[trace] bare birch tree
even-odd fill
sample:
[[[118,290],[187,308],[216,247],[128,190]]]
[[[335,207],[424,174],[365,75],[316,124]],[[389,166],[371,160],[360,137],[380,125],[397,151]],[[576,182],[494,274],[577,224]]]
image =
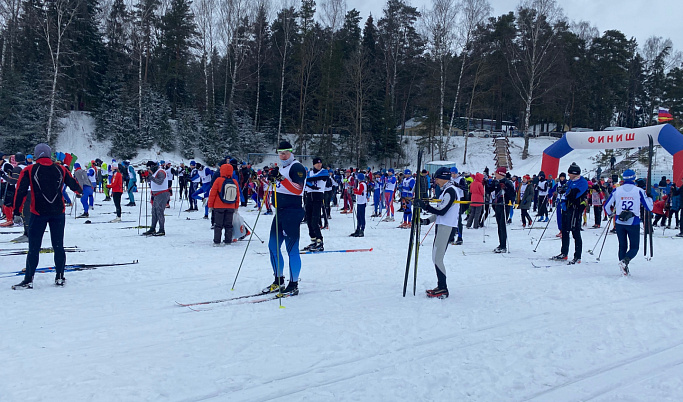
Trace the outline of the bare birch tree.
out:
[[[224,104],[231,113],[234,109],[234,100],[236,88],[238,84],[238,75],[242,68],[245,64],[247,51],[245,32],[240,31],[240,24],[244,22],[248,17],[253,16],[251,9],[251,2],[248,0],[222,0],[220,4],[221,25],[221,32],[225,48],[226,56],[226,72],[225,81]],[[230,81],[229,89],[228,93],[228,81]]]
[[[287,6],[287,3],[292,0],[283,0],[283,7],[278,17],[282,36],[279,41],[275,40],[275,46],[277,49],[280,56],[281,64],[280,91],[279,114],[278,120],[277,143],[280,143],[282,131],[283,107],[285,75],[289,54],[290,43],[295,32],[296,20],[295,22],[296,14],[295,9],[293,5]]]
[[[469,59],[469,47],[473,37],[475,29],[489,17],[492,11],[490,3],[486,0],[464,0],[461,4],[461,18],[458,24],[460,28],[459,37],[459,46],[461,50],[461,64],[456,87],[456,91],[448,129],[448,134],[446,138],[446,147],[448,147],[456,114],[458,102],[461,90],[463,73]],[[466,136],[469,129],[469,124],[464,131]]]
[[[57,83],[59,75],[63,42],[64,36],[74,19],[79,4],[79,0],[56,0],[45,5],[43,9],[44,17],[41,26],[42,35],[46,42],[50,58],[52,70],[52,83],[49,98],[49,104],[46,142],[51,142],[52,127],[55,113],[55,104],[57,96]]]
[[[256,62],[256,95],[254,117],[254,127],[257,132],[259,129],[259,124],[261,88],[262,69],[265,57],[265,51],[267,47],[268,30],[269,28],[267,23],[270,12],[270,2],[267,0],[259,0],[256,7],[254,19],[255,23],[254,42]]]
[[[511,83],[525,104],[523,129],[525,141],[521,159],[526,159],[529,154],[529,133],[531,109],[533,102],[544,94],[539,91],[542,85],[547,78],[549,72],[555,64],[559,55],[554,49],[557,39],[558,30],[555,26],[564,20],[563,12],[555,0],[522,0],[518,8],[517,23],[518,34],[514,41],[507,43],[508,50],[507,54],[508,68],[512,78]]]
[[[428,46],[434,60],[438,63],[439,69],[439,128],[438,143],[439,157],[443,160],[447,159],[447,148],[444,147],[445,143],[444,138],[444,109],[446,80],[448,67],[453,55],[453,48],[455,40],[455,31],[458,14],[458,5],[455,0],[432,0],[432,8],[423,13]]]
[[[213,103],[210,102],[210,94],[213,95],[213,66],[211,66],[211,74],[209,71],[209,62],[214,46],[214,25],[216,25],[216,16],[215,14],[216,0],[198,0],[194,5],[195,8],[194,13],[199,35],[201,51],[201,58],[202,68],[204,75],[204,96],[205,112],[207,115],[213,113]]]

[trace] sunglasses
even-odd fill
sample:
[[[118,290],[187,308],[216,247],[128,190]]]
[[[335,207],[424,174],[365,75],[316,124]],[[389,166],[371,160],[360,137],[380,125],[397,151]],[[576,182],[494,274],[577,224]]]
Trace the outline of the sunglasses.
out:
[[[293,149],[281,149],[276,152],[280,155],[286,154],[284,153],[288,152],[293,152]]]

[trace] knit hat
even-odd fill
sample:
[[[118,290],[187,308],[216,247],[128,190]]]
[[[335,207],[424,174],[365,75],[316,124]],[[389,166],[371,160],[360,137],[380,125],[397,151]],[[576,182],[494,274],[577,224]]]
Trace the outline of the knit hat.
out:
[[[25,157],[28,159],[33,159],[33,155],[31,154],[29,154]]]
[[[190,163],[190,166],[196,166],[196,163],[193,159]]]
[[[622,176],[624,180],[634,181],[636,179],[636,175],[634,171],[631,169],[626,169],[628,170],[624,171]]]
[[[546,176],[544,171],[540,171],[538,175],[539,178],[545,178]]]
[[[459,173],[458,172],[457,166],[456,168],[455,166],[450,168],[450,173],[455,174]]]
[[[316,157],[313,159],[313,163],[314,165],[318,163],[322,163],[322,159],[320,157]]]
[[[80,169],[81,167],[80,163],[75,163],[74,166],[75,169]]]
[[[405,174],[403,175],[409,175],[407,176],[411,175],[411,170],[409,169],[405,169],[403,173]]]
[[[389,171],[388,172],[393,174],[394,173],[394,169],[392,168],[391,168],[387,170]]]
[[[364,181],[365,179],[365,175],[362,173],[358,173],[357,175],[357,179],[360,181]]]
[[[23,153],[22,152],[18,152],[14,155],[16,163],[20,163],[25,162],[25,157]]]
[[[48,145],[44,143],[37,144],[34,150],[34,154],[36,155],[35,159],[46,158],[50,158],[52,153],[51,149]]]
[[[568,173],[570,174],[574,174],[579,175],[581,172],[581,170],[579,166],[574,162],[569,166]]]
[[[287,141],[281,141],[278,146],[277,149],[278,152],[283,151],[293,151],[293,148],[291,144]]]
[[[505,166],[501,166],[497,168],[495,173],[500,175],[505,176],[507,172],[507,168]]]
[[[440,167],[434,174],[434,179],[438,179],[449,180],[451,179],[451,176],[450,169],[445,167]]]
[[[566,174],[565,172],[561,172],[558,177],[559,178],[565,177],[566,179]]]

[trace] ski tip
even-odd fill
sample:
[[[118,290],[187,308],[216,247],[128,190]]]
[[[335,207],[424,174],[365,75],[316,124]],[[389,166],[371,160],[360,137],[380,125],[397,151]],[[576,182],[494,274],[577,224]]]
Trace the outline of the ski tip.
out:
[[[373,251],[374,248],[371,248],[367,251],[371,251],[369,252]]]
[[[281,306],[280,304],[279,309],[285,309],[286,307],[282,305]]]

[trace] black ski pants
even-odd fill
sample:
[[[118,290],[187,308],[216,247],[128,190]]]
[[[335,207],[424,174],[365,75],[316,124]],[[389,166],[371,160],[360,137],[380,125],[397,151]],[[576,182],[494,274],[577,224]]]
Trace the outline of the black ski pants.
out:
[[[582,251],[582,245],[581,228],[583,211],[584,207],[581,206],[577,208],[569,208],[565,211],[562,212],[562,225],[561,230],[562,240],[561,253],[567,255],[568,255],[570,239],[569,236],[571,232],[575,245],[574,259],[581,259]]]
[[[120,218],[121,216],[121,203],[122,193],[120,192],[113,192],[112,195],[115,207],[117,217]]]
[[[233,221],[234,209],[224,208],[216,208],[213,210],[214,224],[214,233],[213,242],[218,245],[221,241],[222,233],[223,229],[225,229],[225,235],[224,242],[227,244],[231,244],[233,239]]]
[[[66,255],[63,244],[65,224],[65,213],[53,215],[38,215],[31,213],[28,219],[29,223],[28,238],[29,248],[26,260],[26,265],[25,282],[32,282],[36,269],[38,265],[43,236],[46,228],[49,224],[51,241],[54,252],[54,259],[55,269],[58,276],[63,276],[66,260]]]
[[[495,217],[498,228],[499,248],[503,249],[507,249],[507,239],[506,224],[508,213],[507,215],[505,206],[501,205],[495,205],[494,207]]]
[[[306,204],[306,222],[308,226],[309,236],[312,239],[322,240],[323,238],[320,227],[321,222],[322,198],[323,193],[312,193]]]

